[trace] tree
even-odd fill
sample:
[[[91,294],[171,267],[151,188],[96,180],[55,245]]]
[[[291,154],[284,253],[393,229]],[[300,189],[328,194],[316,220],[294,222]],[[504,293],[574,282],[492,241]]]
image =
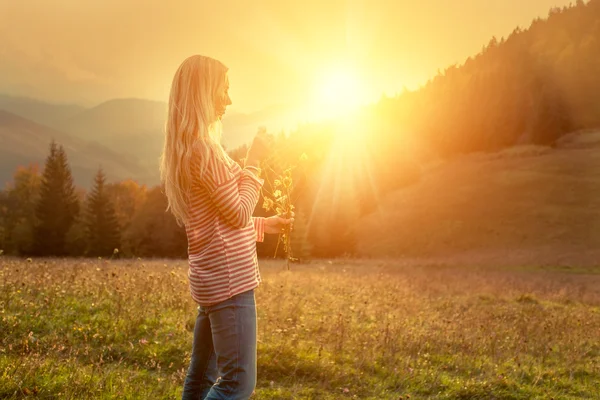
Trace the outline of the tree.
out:
[[[138,210],[133,218],[129,232],[131,236],[130,241],[131,251],[134,255],[142,257],[150,256],[161,257],[185,257],[187,254],[187,240],[185,228],[178,226],[172,213],[165,211],[167,207],[167,199],[160,186],[157,186],[150,189],[147,194],[147,198],[143,205]]]
[[[9,214],[7,204],[8,204],[7,195],[6,191],[0,191],[0,248],[3,254],[6,253],[7,237],[8,237],[7,228],[7,220]]]
[[[5,252],[21,255],[32,253],[34,228],[36,223],[35,216],[35,208],[39,195],[41,184],[41,177],[39,173],[39,168],[37,164],[31,164],[27,167],[18,167],[14,175],[12,184],[7,187],[6,194],[6,200],[5,204],[7,209],[4,225],[5,231],[5,241],[4,248]]]
[[[87,250],[87,241],[85,219],[85,213],[78,213],[78,215],[68,232],[66,238],[66,244],[67,254],[70,256],[84,256]],[[76,195],[80,210],[85,210],[85,204],[86,190],[83,188],[77,188]]]
[[[327,172],[323,173],[319,191],[316,196],[310,215],[311,215],[308,228],[310,242],[315,245],[311,253],[318,257],[337,257],[355,253],[356,243],[355,231],[351,228],[359,221],[359,203],[357,197],[357,187],[353,181],[354,177],[352,173],[338,174],[339,168],[329,168]]]
[[[38,222],[34,230],[34,244],[33,251],[35,255],[63,256],[67,254],[66,244],[66,235],[79,213],[79,206],[71,172],[64,148],[56,144],[53,139],[50,145],[50,153],[46,160],[40,191],[40,198],[36,205],[35,212]]]
[[[146,201],[147,193],[147,187],[129,179],[124,181],[105,184],[105,191],[112,204],[114,205],[117,220],[119,224],[121,235],[119,254],[128,256],[133,255],[133,244],[136,240],[135,235],[131,230],[132,221],[134,217]]]
[[[119,248],[120,244],[120,235],[119,224],[114,206],[108,195],[105,187],[106,179],[102,169],[100,168],[95,176],[93,188],[87,199],[85,224],[87,240],[87,254],[94,256],[108,256],[113,254],[114,250]]]
[[[308,227],[306,217],[302,211],[296,212],[293,230],[291,233],[291,247],[293,252],[292,256],[299,259],[300,261],[304,261],[310,258],[312,249],[312,246],[308,240]]]

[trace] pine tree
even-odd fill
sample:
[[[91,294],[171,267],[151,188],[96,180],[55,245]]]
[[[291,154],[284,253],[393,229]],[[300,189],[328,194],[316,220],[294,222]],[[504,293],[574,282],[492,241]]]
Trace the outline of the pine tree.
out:
[[[31,164],[27,167],[18,167],[13,177],[13,181],[6,191],[8,210],[7,224],[5,225],[8,242],[4,249],[5,251],[21,255],[30,254],[32,251],[34,228],[36,224],[35,215],[35,210],[41,185],[41,176],[39,172],[39,168],[37,164]]]
[[[35,211],[38,221],[34,231],[34,254],[41,256],[63,256],[67,254],[65,243],[66,236],[79,212],[79,205],[71,173],[66,154],[63,148],[52,141],[50,145],[50,153],[46,160],[40,191],[40,196]]]
[[[119,248],[120,244],[120,229],[114,205],[109,197],[105,187],[105,175],[100,167],[95,177],[94,184],[91,192],[88,197],[86,207],[86,216],[85,221],[88,246],[87,254],[95,256],[107,256],[112,255],[115,249]]]

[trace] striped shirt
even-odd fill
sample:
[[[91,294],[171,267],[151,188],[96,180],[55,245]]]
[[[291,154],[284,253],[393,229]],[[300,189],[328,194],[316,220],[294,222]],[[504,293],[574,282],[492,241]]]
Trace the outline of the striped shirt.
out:
[[[213,150],[209,150],[209,161],[204,175],[200,179],[199,153],[196,146],[191,168],[194,177],[189,198],[189,219],[185,226],[188,240],[188,273],[190,292],[195,302],[204,306],[216,304],[242,292],[256,288],[261,281],[256,251],[256,242],[264,240],[264,217],[251,217],[259,198],[259,191],[264,181],[247,168],[243,169],[228,156],[231,166],[225,164],[214,155]]]

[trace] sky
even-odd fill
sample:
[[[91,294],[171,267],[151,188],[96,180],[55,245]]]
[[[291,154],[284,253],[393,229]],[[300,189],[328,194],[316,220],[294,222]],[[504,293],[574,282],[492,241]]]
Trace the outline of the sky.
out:
[[[546,17],[550,7],[568,5],[572,0],[316,0],[172,0],[0,0],[0,93],[31,97],[58,103],[74,103],[91,106],[113,98],[143,98],[166,101],[174,72],[185,58],[193,54],[203,54],[219,59],[229,67],[230,95],[233,101],[232,109],[242,112],[251,112],[278,105],[298,105],[313,101],[322,86],[338,73],[345,73],[360,83],[360,96],[365,102],[376,101],[383,93],[392,96],[405,88],[416,89],[442,69],[479,52],[492,36],[507,36],[518,26],[525,29],[535,17]]]

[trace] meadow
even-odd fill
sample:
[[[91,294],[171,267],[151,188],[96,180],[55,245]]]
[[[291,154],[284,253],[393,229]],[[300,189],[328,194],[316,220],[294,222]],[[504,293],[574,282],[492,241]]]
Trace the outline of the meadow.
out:
[[[260,260],[263,282],[256,294],[258,309],[258,383],[254,399],[600,399],[600,269],[524,267],[503,268],[394,260],[316,260],[306,265],[293,264],[289,272],[282,260]],[[189,358],[196,308],[188,292],[185,260],[21,259],[0,256],[0,398],[121,399],[175,399],[179,397]]]

